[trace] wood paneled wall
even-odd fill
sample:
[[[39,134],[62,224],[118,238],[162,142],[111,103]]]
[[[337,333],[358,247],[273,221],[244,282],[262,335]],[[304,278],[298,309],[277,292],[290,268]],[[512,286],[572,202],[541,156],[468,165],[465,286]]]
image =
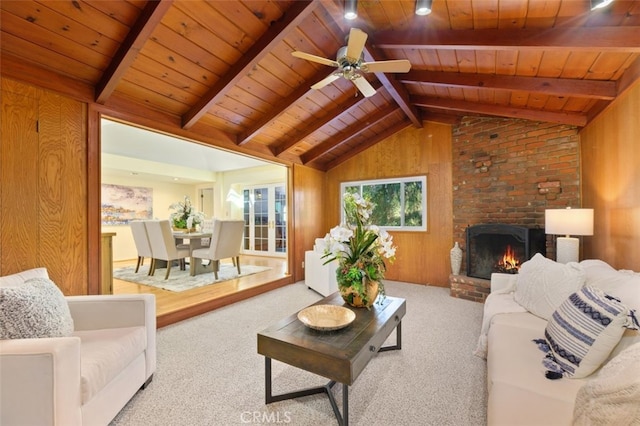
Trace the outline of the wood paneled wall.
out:
[[[583,249],[584,257],[601,259],[618,269],[640,270],[640,84],[638,82],[607,110],[584,128],[581,134],[583,206],[594,208],[594,236],[583,239]]]
[[[424,127],[420,129],[409,127],[368,149],[351,159],[327,172],[327,180],[324,212],[326,216],[324,234],[340,221],[339,191],[341,182],[357,180],[427,175],[428,227],[427,232],[391,232],[397,246],[396,261],[388,267],[386,278],[399,281],[447,287],[450,270],[449,252],[453,244],[452,203],[452,131],[450,125],[430,122],[424,122]]]
[[[325,204],[324,191],[325,173],[315,169],[295,164],[292,169],[292,181],[289,186],[293,202],[292,214],[288,215],[292,218],[293,223],[290,229],[294,229],[291,240],[294,254],[290,257],[292,264],[288,267],[294,278],[294,282],[304,280],[304,271],[302,264],[305,258],[305,251],[312,249],[316,238],[323,237],[326,232],[325,217]]]
[[[87,153],[86,148],[87,134],[86,127],[87,119],[86,104],[28,85],[3,78],[1,82],[2,96],[1,150],[0,215],[0,275],[6,275],[36,267],[47,267],[50,276],[65,294],[86,294],[88,275],[87,224]]]

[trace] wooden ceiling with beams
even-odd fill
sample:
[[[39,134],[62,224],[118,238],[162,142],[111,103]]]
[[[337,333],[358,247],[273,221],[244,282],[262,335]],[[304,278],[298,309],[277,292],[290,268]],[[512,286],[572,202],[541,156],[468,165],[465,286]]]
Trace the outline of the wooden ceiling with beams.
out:
[[[590,0],[434,0],[430,16],[414,15],[414,0],[359,0],[357,20],[349,21],[343,17],[343,1],[244,0],[228,1],[164,0],[160,1],[4,0],[0,3],[2,73],[7,76],[42,82],[84,95],[112,109],[146,114],[177,123],[180,128],[215,139],[219,145],[285,163],[300,163],[326,171],[407,126],[421,127],[424,120],[452,123],[467,115],[510,117],[584,126],[640,76],[640,1],[616,0],[606,8],[590,11]],[[369,35],[363,52],[365,61],[407,59],[413,64],[410,72],[402,74],[366,73],[366,78],[377,91],[372,97],[363,97],[351,82],[342,78],[319,90],[309,88],[333,72],[334,68],[291,56],[295,50],[334,60],[352,26],[363,30]]]

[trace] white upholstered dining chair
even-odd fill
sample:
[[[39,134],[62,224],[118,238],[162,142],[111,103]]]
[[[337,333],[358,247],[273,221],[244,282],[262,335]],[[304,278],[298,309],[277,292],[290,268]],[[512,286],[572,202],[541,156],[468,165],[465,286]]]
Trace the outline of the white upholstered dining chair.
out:
[[[176,246],[176,242],[171,230],[171,226],[169,220],[151,220],[145,222],[153,257],[152,267],[150,273],[153,276],[159,260],[164,260],[167,264],[167,270],[165,275],[165,279],[169,278],[172,262],[176,260],[180,261],[181,269],[184,268],[184,259],[190,255],[189,247]]]
[[[150,268],[148,274],[150,274],[153,267],[153,256],[145,224],[145,222],[141,220],[137,220],[129,222],[129,223],[138,255],[135,271],[137,273],[140,266],[144,265],[144,258],[146,257],[150,259]]]
[[[241,273],[239,258],[242,242],[244,227],[244,220],[225,220],[215,219],[214,220],[210,247],[192,250],[190,264],[190,274],[193,276],[200,272],[213,271],[216,280],[218,279],[219,263],[220,259],[232,258],[239,274]],[[207,259],[211,261],[207,267],[202,265],[202,259]]]

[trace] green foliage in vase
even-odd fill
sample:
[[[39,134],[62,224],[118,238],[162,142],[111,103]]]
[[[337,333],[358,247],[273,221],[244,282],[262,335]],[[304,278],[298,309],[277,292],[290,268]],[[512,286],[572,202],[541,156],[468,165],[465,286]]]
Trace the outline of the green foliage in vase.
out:
[[[175,228],[186,229],[192,228],[201,223],[205,217],[204,213],[195,211],[188,196],[184,196],[184,201],[174,203],[169,206],[169,210],[175,210],[170,215],[170,221]]]
[[[326,259],[325,264],[337,259],[339,263],[336,273],[338,285],[340,289],[351,287],[366,304],[366,280],[378,282],[380,295],[385,296],[383,280],[386,269],[385,260],[392,262],[395,258],[395,252],[396,248],[393,244],[392,236],[385,230],[370,223],[373,206],[371,202],[363,198],[357,193],[346,193],[344,197],[345,223],[331,229],[325,237],[327,243],[324,256]]]

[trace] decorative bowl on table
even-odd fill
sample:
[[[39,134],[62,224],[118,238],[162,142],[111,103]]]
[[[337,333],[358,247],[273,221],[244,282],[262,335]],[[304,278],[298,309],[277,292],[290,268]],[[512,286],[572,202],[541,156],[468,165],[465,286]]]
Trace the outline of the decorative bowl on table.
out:
[[[351,310],[342,306],[330,305],[314,305],[301,310],[297,315],[299,320],[307,327],[317,330],[326,331],[342,329],[352,323],[355,319],[355,313]]]

